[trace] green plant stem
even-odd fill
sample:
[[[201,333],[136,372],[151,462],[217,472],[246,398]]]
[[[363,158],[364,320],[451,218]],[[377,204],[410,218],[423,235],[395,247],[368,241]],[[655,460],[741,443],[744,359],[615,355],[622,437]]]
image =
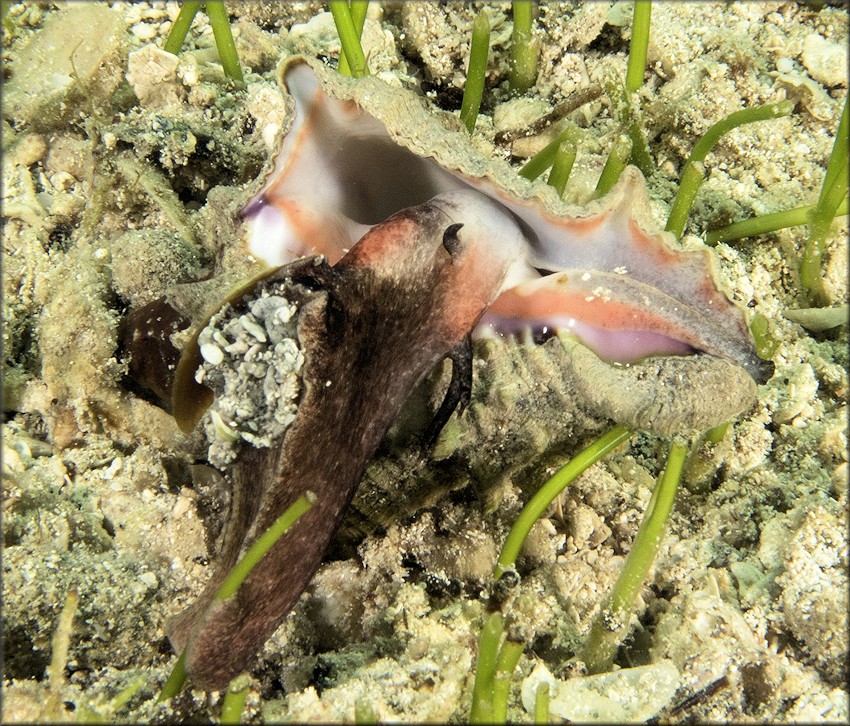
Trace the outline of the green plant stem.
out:
[[[222,724],[238,724],[242,722],[242,717],[250,686],[250,683],[244,683],[244,676],[237,676],[230,684],[223,698],[220,722]]]
[[[549,683],[540,683],[537,688],[535,694],[535,705],[533,719],[535,724],[549,724],[549,711],[550,689]]]
[[[800,276],[801,284],[811,300],[819,304],[827,304],[828,300],[824,289],[821,275],[822,257],[829,234],[832,220],[842,202],[846,198],[848,189],[848,120],[848,104],[846,98],[820,194],[814,209],[810,210],[807,215],[809,231],[800,268]]]
[[[704,161],[707,155],[714,147],[721,137],[733,129],[745,124],[787,116],[793,111],[794,101],[783,101],[773,104],[768,104],[734,112],[711,127],[696,144],[690,156],[688,161]]]
[[[836,164],[837,170],[836,174],[828,186],[824,188],[821,197],[813,210],[809,211],[807,215],[810,225],[828,230],[842,202],[846,199],[848,190],[848,159],[845,157]]]
[[[704,164],[700,161],[688,160],[684,165],[677,192],[665,229],[674,233],[678,239],[682,236],[689,215],[698,190],[704,178],[705,172]]]
[[[516,172],[521,176],[531,181],[535,179],[552,166],[562,142],[572,139],[576,133],[576,128],[571,124],[567,124],[557,137],[536,154],[528,159],[524,165]]]
[[[500,612],[493,612],[486,621],[479,639],[478,656],[470,717],[470,723],[489,723],[493,722],[492,696],[499,646],[503,628],[503,620]]]
[[[723,227],[707,231],[705,243],[710,246],[756,236],[773,232],[786,228],[808,224],[808,215],[817,206],[813,204],[763,215],[733,223]],[[836,217],[848,214],[848,200],[846,196],[839,205],[835,213]]]
[[[501,724],[507,721],[507,708],[512,677],[524,649],[523,644],[505,640],[498,653],[493,684],[492,705],[492,722]]]
[[[837,177],[842,161],[846,163],[848,152],[848,145],[850,145],[850,136],[848,126],[848,101],[845,97],[845,101],[835,139],[828,163],[824,180],[818,202],[818,207],[822,203],[827,192]]]
[[[800,268],[800,277],[801,285],[812,302],[823,305],[829,302],[821,276],[822,258],[833,217],[847,195],[848,185],[848,103],[846,98],[821,191],[816,206],[807,213],[807,220],[809,231]]]
[[[688,446],[675,441],[671,446],[666,468],[655,487],[645,515],[620,575],[607,602],[595,619],[589,635],[580,655],[590,674],[609,671],[627,625],[628,613],[645,579],[658,550],[675,497],[688,451]]]
[[[632,150],[633,145],[631,139],[626,135],[620,135],[615,141],[611,151],[604,166],[594,192],[594,198],[602,197],[610,191],[619,179],[629,160]]]
[[[576,143],[571,139],[567,139],[559,145],[547,182],[551,186],[557,191],[558,195],[562,197],[573,166],[577,155]]]
[[[186,0],[181,6],[177,17],[166,39],[163,49],[168,52],[177,56],[184,42],[195,16],[203,3],[199,0]]]
[[[520,93],[524,93],[534,85],[537,75],[538,45],[532,38],[533,5],[531,0],[513,0],[512,4],[513,16],[513,27],[509,63],[510,67],[509,86],[511,90]]]
[[[821,270],[823,253],[829,236],[832,220],[842,200],[847,194],[847,178],[848,162],[846,157],[828,191],[808,215],[809,231],[800,268],[800,278],[801,284],[812,302],[821,305],[829,304],[823,285]]]
[[[162,689],[157,699],[157,702],[163,702],[172,698],[180,693],[186,680],[187,675],[185,667],[186,653],[185,649],[180,655]]]
[[[551,503],[568,485],[588,468],[630,437],[632,432],[624,425],[618,425],[583,450],[550,478],[534,495],[519,514],[505,541],[492,576],[497,581],[508,569],[513,566],[525,540],[532,527]]]
[[[224,600],[234,595],[242,583],[268,551],[290,528],[302,516],[312,507],[316,500],[316,496],[308,490],[296,500],[263,534],[258,537],[248,550],[228,574],[215,596],[215,600]]]
[[[331,0],[328,4],[334,20],[340,40],[343,52],[346,56],[351,75],[357,79],[368,74],[365,57],[360,43],[359,34],[356,30],[349,5],[346,0]]]
[[[614,78],[609,78],[605,83],[606,92],[614,109],[614,115],[623,132],[632,140],[632,147],[629,161],[638,167],[646,177],[650,176],[654,169],[654,165],[643,134],[641,116],[639,110],[634,107],[632,95],[628,91],[625,84]]]
[[[364,26],[368,8],[368,0],[351,0],[349,6],[350,12],[358,40],[362,37],[362,31]],[[345,52],[342,52],[339,59],[338,68],[339,73],[346,76],[352,76]]]
[[[216,45],[224,71],[226,76],[239,83],[244,83],[243,76],[226,10],[224,6],[223,0],[208,0],[205,4],[205,10],[212,28]]]
[[[631,153],[629,161],[640,169],[644,175],[648,177],[654,169],[653,161],[644,137],[640,122],[637,120],[633,120],[626,126],[626,133],[631,141]]]
[[[642,84],[646,64],[650,25],[651,11],[651,0],[635,0],[632,27],[632,33],[626,79],[626,87],[629,92],[636,92]]]
[[[677,238],[682,236],[694,200],[703,176],[701,165],[705,158],[722,136],[738,126],[758,121],[772,119],[788,115],[793,111],[794,103],[790,101],[778,102],[735,112],[713,125],[697,143],[685,164],[677,193],[665,229],[675,234]]]
[[[477,15],[472,27],[472,35],[466,81],[460,114],[460,118],[470,134],[473,133],[483,94],[488,60],[490,36],[490,25],[486,14],[483,10]]]

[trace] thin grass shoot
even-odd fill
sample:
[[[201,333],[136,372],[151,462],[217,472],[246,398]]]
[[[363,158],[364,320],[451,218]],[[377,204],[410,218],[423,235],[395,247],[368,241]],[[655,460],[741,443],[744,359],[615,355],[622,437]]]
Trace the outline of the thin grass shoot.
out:
[[[529,0],[513,0],[512,4],[513,16],[513,29],[511,41],[509,65],[510,65],[509,86],[512,91],[519,93],[524,93],[532,87],[536,80],[538,71],[537,67],[539,52],[539,43],[533,39],[533,3]]]
[[[622,131],[632,140],[632,148],[629,162],[637,166],[646,177],[650,176],[654,169],[654,164],[647,144],[644,135],[642,119],[640,111],[633,102],[633,98],[626,88],[625,84],[614,78],[609,78],[605,84],[605,89],[614,109],[614,116]]]
[[[590,633],[579,655],[591,674],[610,671],[617,650],[627,630],[629,614],[639,590],[643,585],[659,548],[675,498],[689,447],[675,440],[671,446],[665,471],[659,478],[627,559],[606,604],[602,608],[592,624]],[[619,627],[611,626],[619,623]]]
[[[175,55],[179,54],[181,49],[195,16],[200,9],[202,4],[201,0],[189,0],[181,4],[179,13],[170,30],[163,47],[165,51]]]
[[[264,532],[260,535],[228,574],[215,596],[215,600],[224,600],[235,595],[238,589],[254,568],[271,548],[298,520],[302,516],[311,509],[316,500],[315,493],[308,491],[303,494]]]
[[[368,0],[351,0],[349,4],[349,8],[358,40],[362,37],[362,33],[368,9]],[[352,75],[346,54],[343,50],[340,54],[338,66],[339,73],[345,76],[351,77]]]
[[[623,425],[617,425],[608,432],[580,452],[546,482],[535,494],[519,514],[505,541],[493,572],[493,579],[497,580],[514,565],[528,534],[535,523],[559,494],[574,480],[593,464],[600,460],[632,435],[632,431]]]
[[[540,176],[553,165],[561,144],[572,140],[577,144],[578,130],[572,123],[567,123],[557,137],[536,154],[528,159],[525,164],[516,172],[522,177],[532,181]]]
[[[626,87],[629,92],[634,93],[639,89],[643,82],[643,78],[646,65],[650,26],[651,12],[651,0],[635,0],[633,14],[632,33],[626,79]]]
[[[832,221],[842,201],[846,201],[848,190],[848,120],[848,106],[846,98],[820,194],[815,207],[807,213],[809,231],[800,268],[800,278],[802,286],[811,300],[820,304],[828,304],[829,300],[823,285],[822,274],[822,258],[828,238]]]
[[[183,687],[187,678],[187,674],[185,665],[186,657],[185,649],[180,655],[162,689],[157,699],[157,702],[163,702],[172,698],[179,694]]]
[[[331,0],[328,4],[339,36],[343,52],[346,57],[350,74],[353,78],[359,78],[369,74],[364,53],[360,41],[360,35],[356,30],[350,6],[346,0]]]
[[[237,724],[242,723],[245,705],[250,687],[250,678],[247,674],[243,674],[233,679],[229,685],[223,697],[220,720],[220,724]]]
[[[478,656],[473,692],[472,706],[470,716],[470,723],[493,723],[492,695],[498,655],[499,646],[503,628],[503,620],[500,612],[494,612],[488,618],[483,628],[479,639]]]
[[[466,83],[463,96],[460,114],[460,119],[471,135],[473,132],[483,96],[489,51],[490,37],[490,25],[486,12],[482,10],[473,21],[472,33]]]
[[[550,699],[550,687],[549,683],[542,682],[538,686],[535,693],[535,701],[533,719],[534,724],[548,724],[550,719],[549,713],[550,713],[549,705]]]
[[[511,683],[514,672],[524,649],[524,644],[506,639],[499,650],[494,677],[492,695],[492,720],[496,723],[505,723],[507,719],[507,710]]]
[[[229,78],[241,84],[244,80],[229,21],[223,0],[208,0],[205,4],[205,10],[212,28],[216,45],[225,75]]]
[[[615,185],[629,161],[633,147],[632,139],[627,135],[621,134],[615,140],[614,144],[601,173],[594,192],[594,198],[600,198],[609,192]]]
[[[575,141],[570,138],[566,138],[558,147],[549,175],[546,182],[555,189],[562,198],[577,155],[577,147]]]
[[[731,242],[750,237],[755,237],[788,228],[808,224],[809,214],[816,208],[815,203],[796,208],[762,215],[730,224],[707,232],[705,240],[707,245],[714,246],[718,244]],[[848,199],[845,197],[836,209],[835,217],[843,216],[848,214]]]
[[[673,233],[677,238],[681,237],[703,176],[702,164],[706,157],[723,135],[744,124],[787,116],[793,111],[794,103],[790,101],[776,102],[735,112],[711,126],[701,139],[697,143],[685,164],[676,197],[673,203],[665,229]]]

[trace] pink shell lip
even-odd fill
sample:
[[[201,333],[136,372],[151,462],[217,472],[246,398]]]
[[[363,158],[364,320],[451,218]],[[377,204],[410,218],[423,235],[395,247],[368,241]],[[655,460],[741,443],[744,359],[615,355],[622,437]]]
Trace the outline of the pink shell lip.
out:
[[[530,335],[533,340],[544,340],[557,332],[567,332],[573,334],[601,358],[611,363],[627,365],[651,356],[664,355],[686,355],[696,353],[697,349],[684,342],[656,332],[636,330],[606,330],[581,321],[573,317],[557,316],[543,320],[519,322],[513,319],[485,314],[475,332],[475,337],[497,334],[505,337]]]
[[[773,364],[758,357],[750,342],[749,332],[742,318],[719,317],[712,298],[707,301],[667,295],[663,290],[624,274],[585,270],[568,270],[548,274],[509,288],[490,307],[483,319],[493,333],[514,334],[526,328],[533,333],[548,328],[571,332],[601,357],[611,362],[628,363],[653,355],[677,355],[700,352],[722,357],[743,367],[756,382],[765,383],[774,372]],[[483,333],[480,325],[475,334]]]

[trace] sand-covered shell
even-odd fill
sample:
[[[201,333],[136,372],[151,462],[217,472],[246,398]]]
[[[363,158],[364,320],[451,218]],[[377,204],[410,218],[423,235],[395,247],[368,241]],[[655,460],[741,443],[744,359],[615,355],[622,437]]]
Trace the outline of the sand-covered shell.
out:
[[[708,356],[660,357],[626,367],[611,365],[566,334],[538,344],[493,338],[475,342],[471,402],[462,415],[450,418],[424,463],[416,432],[423,426],[447,384],[448,372],[430,377],[413,395],[402,412],[403,422],[388,437],[367,469],[337,538],[347,550],[367,534],[437,502],[448,492],[471,485],[486,507],[496,506],[504,484],[511,484],[531,495],[542,483],[543,473],[561,465],[583,442],[605,432],[614,422],[663,436],[694,434],[739,416],[755,400],[756,385],[739,366]]]

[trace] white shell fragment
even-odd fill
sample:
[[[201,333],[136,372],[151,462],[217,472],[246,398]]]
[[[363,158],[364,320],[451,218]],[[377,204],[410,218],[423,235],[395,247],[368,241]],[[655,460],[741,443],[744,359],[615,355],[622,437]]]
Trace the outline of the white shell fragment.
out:
[[[301,388],[301,369],[305,359],[297,335],[297,307],[284,297],[282,283],[259,286],[254,299],[248,302],[248,311],[237,313],[229,303],[213,317],[200,334],[198,341],[203,362],[196,373],[196,380],[211,388],[215,394],[215,400],[205,417],[204,428],[209,441],[209,461],[218,468],[228,465],[236,458],[242,440],[258,447],[268,447],[283,434],[295,419]]]
[[[257,323],[253,321],[249,315],[244,315],[240,317],[240,323],[244,329],[261,343],[267,342],[267,338],[264,329]]]
[[[652,664],[603,674],[572,678],[565,682],[555,678],[541,661],[523,682],[521,693],[523,705],[528,712],[533,714],[537,687],[543,683],[548,683],[550,690],[549,710],[551,714],[571,721],[613,723],[640,723],[652,718],[671,702],[679,685],[679,671],[671,661],[663,660]]]

